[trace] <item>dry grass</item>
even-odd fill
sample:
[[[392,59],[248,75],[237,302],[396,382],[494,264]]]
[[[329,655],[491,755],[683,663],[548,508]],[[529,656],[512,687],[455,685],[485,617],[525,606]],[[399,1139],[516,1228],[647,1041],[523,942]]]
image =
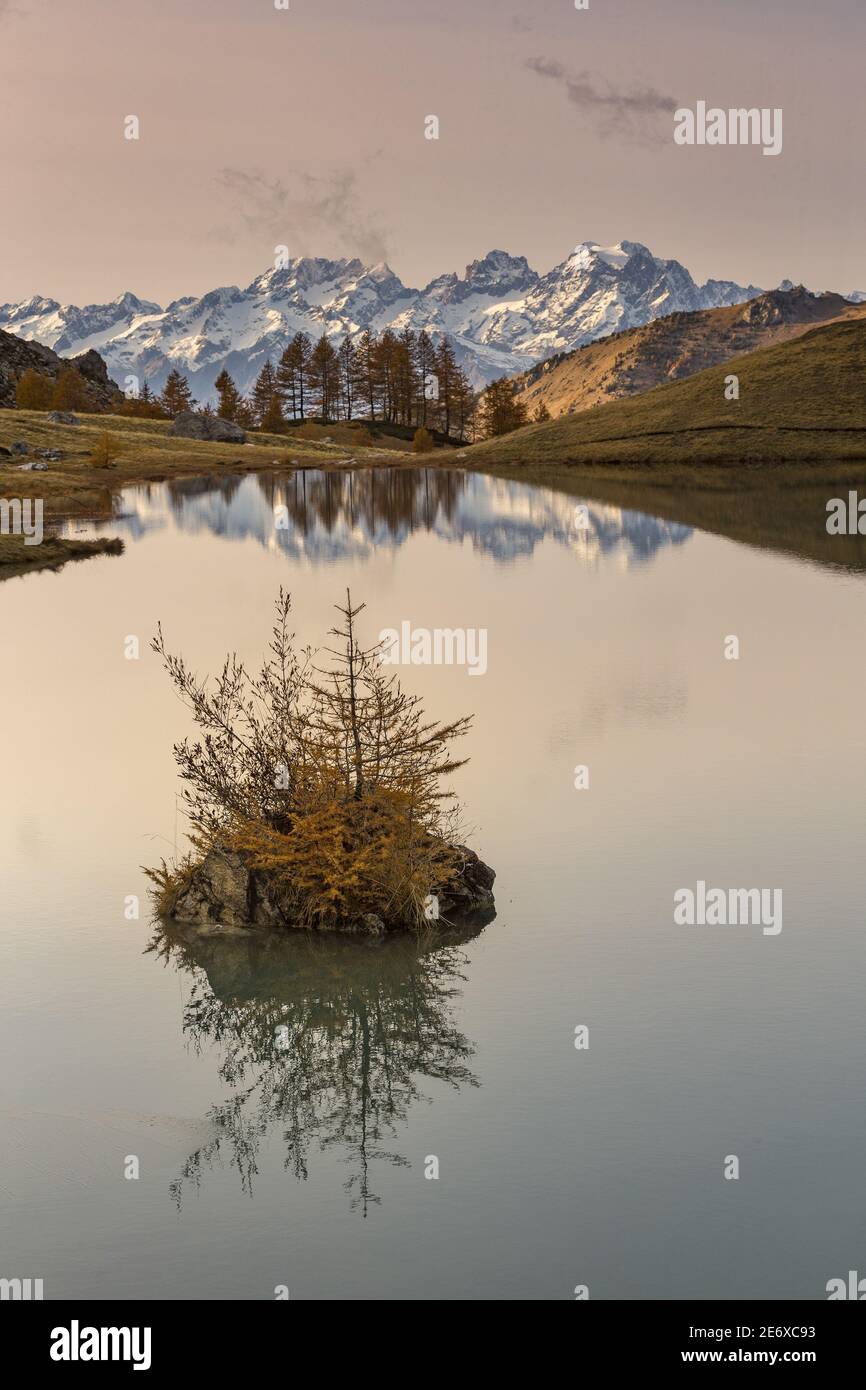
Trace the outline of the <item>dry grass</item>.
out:
[[[686,379],[703,370],[757,350],[788,341],[836,318],[866,318],[866,306],[849,305],[839,296],[830,294],[816,298],[805,296],[766,296],[748,304],[662,317],[643,326],[613,334],[546,361],[517,378],[518,398],[528,409],[530,419],[538,405],[544,403],[553,418],[580,412],[643,393],[665,383]],[[770,311],[763,316],[759,311],[764,305]]]
[[[533,470],[539,465],[646,465],[667,474],[672,469],[710,464],[779,464],[823,460],[866,460],[866,318],[820,327],[781,345],[765,348],[637,396],[543,424],[529,426],[504,437],[473,446],[467,453],[466,466],[489,470],[504,466]],[[740,377],[740,400],[725,400],[725,378],[731,373]]]

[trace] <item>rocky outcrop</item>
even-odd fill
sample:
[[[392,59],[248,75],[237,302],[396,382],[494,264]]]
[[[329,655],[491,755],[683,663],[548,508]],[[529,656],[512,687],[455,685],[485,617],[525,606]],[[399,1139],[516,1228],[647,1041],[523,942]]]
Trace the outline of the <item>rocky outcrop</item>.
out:
[[[212,848],[197,866],[183,875],[166,906],[165,917],[188,925],[232,930],[251,927],[296,928],[302,925],[293,919],[287,892],[276,877],[264,871],[249,868],[237,851]],[[492,919],[494,912],[493,884],[496,874],[467,847],[458,846],[463,864],[458,879],[436,893],[436,913],[430,922],[475,922]],[[390,930],[378,916],[367,914],[342,924],[341,930],[369,936],[383,936]]]
[[[168,431],[169,435],[199,440],[242,444],[246,442],[246,433],[242,428],[233,422],[223,419],[218,416],[187,411],[177,415]]]
[[[62,358],[51,349],[37,342],[26,341],[0,329],[0,407],[14,408],[16,384],[26,370],[32,370],[55,380],[62,370],[72,367],[76,369],[86,381],[95,410],[107,410],[112,407],[120,393],[117,384],[109,378],[107,366],[99,354],[93,350],[72,358]]]

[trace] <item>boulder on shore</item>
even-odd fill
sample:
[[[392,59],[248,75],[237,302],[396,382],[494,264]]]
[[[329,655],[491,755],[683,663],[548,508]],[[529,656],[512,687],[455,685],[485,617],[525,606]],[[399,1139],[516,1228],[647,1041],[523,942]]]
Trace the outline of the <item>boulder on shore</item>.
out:
[[[305,928],[293,919],[284,886],[269,872],[249,868],[240,853],[227,849],[213,849],[178,884],[164,914],[169,918],[192,926],[233,928],[256,927]],[[494,913],[493,883],[496,874],[467,847],[457,846],[464,860],[459,878],[437,893],[438,920],[450,922],[482,917],[491,920]],[[333,929],[381,937],[390,930],[378,915],[366,914]]]
[[[246,433],[242,428],[233,422],[214,415],[208,415],[191,411],[186,411],[180,413],[173,421],[168,431],[169,435],[213,442],[238,443],[246,443]]]

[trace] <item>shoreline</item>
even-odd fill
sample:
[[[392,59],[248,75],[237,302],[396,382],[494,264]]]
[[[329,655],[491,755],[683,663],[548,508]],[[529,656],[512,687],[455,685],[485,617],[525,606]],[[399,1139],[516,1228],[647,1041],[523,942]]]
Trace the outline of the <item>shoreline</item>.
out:
[[[43,500],[47,534],[40,546],[24,547],[20,537],[0,535],[0,580],[43,569],[57,569],[70,560],[123,552],[123,541],[103,537],[87,542],[57,536],[56,529],[66,519],[108,523],[116,516],[117,500],[124,488],[188,479],[251,474],[282,476],[313,470],[331,472],[373,468],[477,472],[657,516],[743,543],[790,553],[819,564],[866,571],[866,537],[826,535],[824,523],[826,501],[851,487],[866,492],[866,464],[861,458],[796,457],[788,461],[750,461],[686,457],[604,459],[567,462],[538,457],[525,448],[529,431],[463,448],[442,448],[422,456],[395,448],[364,445],[353,449],[343,441],[301,439],[293,449],[284,436],[270,435],[239,446],[169,437],[167,423],[111,416],[83,414],[75,427],[50,423],[42,413],[0,410],[0,445],[23,439],[34,452],[44,447],[59,448],[64,456],[41,471],[26,470],[10,457],[0,457],[0,497]],[[95,468],[89,454],[96,439],[104,432],[117,433],[122,451],[112,468]]]

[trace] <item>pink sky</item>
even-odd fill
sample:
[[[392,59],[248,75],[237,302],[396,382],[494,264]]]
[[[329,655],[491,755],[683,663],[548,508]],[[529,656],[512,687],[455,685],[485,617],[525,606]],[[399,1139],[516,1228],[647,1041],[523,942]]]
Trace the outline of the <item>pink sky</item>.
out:
[[[865,7],[861,0],[592,0],[586,12],[568,0],[291,0],[288,12],[264,0],[0,0],[0,152],[4,215],[0,220],[0,302],[42,294],[86,304],[113,298],[125,289],[161,301],[251,279],[270,265],[278,242],[302,254],[386,259],[406,283],[418,285],[499,247],[546,271],[581,241],[643,241],[658,255],[679,258],[699,280],[712,276],[772,287],[784,276],[818,289],[866,289],[866,181],[863,177]],[[671,104],[693,107],[700,98],[719,106],[782,107],[784,151],[772,160],[755,148],[676,147]],[[123,139],[123,119],[140,117],[141,140]],[[440,118],[440,140],[424,140],[424,117]]]

